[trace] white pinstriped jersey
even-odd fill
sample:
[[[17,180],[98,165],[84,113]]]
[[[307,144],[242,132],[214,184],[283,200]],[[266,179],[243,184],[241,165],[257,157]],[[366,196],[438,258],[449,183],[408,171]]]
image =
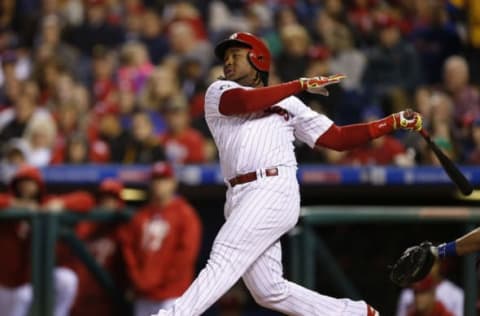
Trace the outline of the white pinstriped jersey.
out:
[[[289,166],[296,167],[297,163],[294,151],[293,141],[297,138],[313,148],[316,141],[333,123],[329,118],[312,110],[296,97],[291,96],[282,100],[268,110],[249,114],[228,116],[222,115],[219,111],[219,103],[222,93],[231,89],[241,87],[249,90],[251,87],[244,87],[233,81],[219,80],[211,84],[206,93],[205,100],[205,113],[206,121],[217,145],[223,176],[227,179],[263,168],[279,166]]]

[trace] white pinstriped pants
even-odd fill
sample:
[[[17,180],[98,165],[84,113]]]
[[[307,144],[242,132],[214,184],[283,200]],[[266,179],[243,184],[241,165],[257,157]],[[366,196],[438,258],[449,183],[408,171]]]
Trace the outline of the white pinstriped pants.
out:
[[[299,217],[300,205],[299,191],[295,169],[281,167],[278,176],[261,178],[256,181],[236,186],[228,190],[225,208],[226,221],[215,239],[210,256],[206,266],[182,297],[177,300],[170,310],[160,310],[157,316],[195,316],[200,315],[211,306],[242,277],[247,287],[258,305],[290,315],[309,316],[367,316],[367,306],[365,302],[357,302],[347,299],[337,299],[319,294],[284,279],[281,258],[281,246],[279,240],[281,236],[294,227]]]

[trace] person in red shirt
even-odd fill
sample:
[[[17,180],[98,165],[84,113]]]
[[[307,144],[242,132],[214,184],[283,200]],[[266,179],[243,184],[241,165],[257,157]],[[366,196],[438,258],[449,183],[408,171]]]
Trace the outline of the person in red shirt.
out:
[[[435,290],[437,283],[430,274],[429,276],[417,282],[412,285],[412,289],[414,290],[414,303],[408,313],[408,316],[453,316],[454,314],[446,309],[446,307],[440,301],[436,299]]]
[[[3,256],[0,272],[0,309],[2,316],[27,316],[32,300],[33,292],[31,283],[30,232],[30,225],[28,221],[22,220],[14,221],[0,221],[0,249],[9,256]],[[93,206],[93,200],[89,194],[78,192],[57,196],[48,196],[43,179],[39,170],[24,164],[16,173],[9,184],[10,193],[0,194],[0,211],[9,208],[15,208],[37,212],[60,211],[66,209],[81,212],[88,210]],[[54,316],[67,316],[72,305],[77,291],[78,280],[74,272],[68,268],[58,267],[54,269],[54,285],[55,297]]]
[[[393,136],[389,135],[375,139],[368,143],[357,147],[347,152],[345,156],[340,162],[342,164],[365,165],[389,165],[410,166],[414,164],[414,156],[408,153],[404,145],[397,139]],[[383,113],[377,106],[372,106],[366,108],[362,114],[364,123],[372,120],[376,120],[383,117]]]
[[[125,284],[126,279],[119,241],[118,232],[124,222],[107,223],[81,222],[76,229],[76,233],[80,240],[82,240],[91,254],[99,265],[108,272],[117,287],[122,288]],[[123,315],[126,313],[121,304],[115,303],[112,299],[112,297],[102,286],[83,263],[73,254],[69,252],[65,254],[65,264],[73,269],[77,275],[79,280],[79,290],[73,307],[70,316],[98,315],[106,316]],[[124,202],[121,196],[123,188],[123,184],[115,179],[105,179],[100,185],[98,189],[97,200],[97,208],[109,212],[115,212],[124,207]]]
[[[201,163],[206,161],[205,153],[206,141],[200,132],[190,126],[190,118],[187,100],[182,96],[178,95],[171,98],[163,105],[163,110],[167,127],[167,131],[160,136],[160,141],[165,149],[165,154],[168,160],[174,163]]]
[[[371,141],[371,144],[365,145],[354,149],[348,152],[344,158],[339,162],[342,164],[365,165],[404,165],[404,162],[411,160],[404,158],[408,155],[405,147],[400,141],[393,137],[388,135],[383,138]]]
[[[121,233],[122,249],[131,286],[135,294],[135,316],[142,316],[154,314],[161,308],[166,308],[172,305],[175,299],[182,295],[193,280],[195,266],[201,241],[201,223],[193,207],[181,197],[175,194],[177,185],[172,166],[163,162],[157,162],[153,167],[151,172],[150,195],[149,203],[136,212],[133,218]]]

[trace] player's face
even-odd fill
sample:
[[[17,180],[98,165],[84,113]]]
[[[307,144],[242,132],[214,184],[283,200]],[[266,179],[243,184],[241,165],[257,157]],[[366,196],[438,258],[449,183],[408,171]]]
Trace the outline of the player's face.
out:
[[[17,190],[19,195],[18,198],[28,200],[35,199],[39,192],[39,187],[37,183],[33,180],[29,179],[23,179],[17,182]]]
[[[121,207],[120,202],[116,197],[110,194],[105,194],[101,196],[99,203],[99,207],[108,211],[114,211],[120,208]]]
[[[176,190],[177,184],[176,180],[173,178],[157,178],[152,180],[151,185],[151,194],[154,201],[162,202],[168,200],[174,196]]]
[[[256,82],[258,77],[257,72],[250,64],[247,58],[247,55],[250,49],[239,47],[231,47],[226,50],[224,58],[224,75],[227,80],[231,80],[246,86],[254,86]]]

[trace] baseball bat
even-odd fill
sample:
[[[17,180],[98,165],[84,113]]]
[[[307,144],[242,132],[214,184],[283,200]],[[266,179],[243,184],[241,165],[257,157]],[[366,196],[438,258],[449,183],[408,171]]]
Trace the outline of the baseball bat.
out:
[[[423,130],[418,131],[425,140],[430,148],[438,159],[442,166],[445,171],[461,192],[466,196],[470,195],[473,191],[473,186],[460,170],[456,166],[452,160],[446,156],[440,148],[432,141],[428,132],[422,129]]]

